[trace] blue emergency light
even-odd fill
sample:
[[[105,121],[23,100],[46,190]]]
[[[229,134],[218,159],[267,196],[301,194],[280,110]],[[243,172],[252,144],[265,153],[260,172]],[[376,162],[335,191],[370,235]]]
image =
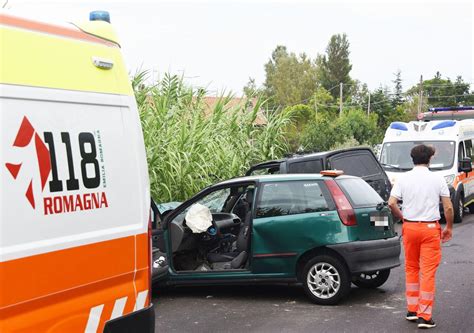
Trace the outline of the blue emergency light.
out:
[[[406,125],[404,123],[400,122],[393,122],[392,124],[391,122],[390,128],[393,129],[397,130],[408,131],[408,129]]]
[[[110,23],[110,16],[109,12],[105,11],[91,11],[89,17],[90,21],[104,21]]]
[[[474,110],[474,106],[455,106],[451,107],[438,107],[428,108],[428,111],[430,112],[434,112],[453,111],[461,111]]]
[[[434,126],[433,126],[432,130],[436,130],[449,127],[453,127],[456,123],[456,121],[448,120],[446,121],[444,121]]]

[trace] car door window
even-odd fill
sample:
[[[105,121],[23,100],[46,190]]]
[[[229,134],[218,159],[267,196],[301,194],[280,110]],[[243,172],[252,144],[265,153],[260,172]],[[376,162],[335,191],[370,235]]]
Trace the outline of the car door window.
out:
[[[329,205],[324,192],[325,188],[321,181],[307,180],[309,181],[276,182],[263,184],[259,202],[257,206],[256,213],[256,218],[281,216],[298,214],[325,211],[329,210]]]
[[[351,155],[347,155],[331,159],[331,168],[334,169],[343,170],[345,174],[350,175],[361,177],[368,177],[378,175],[382,172],[379,166],[372,156],[368,154],[359,154],[355,155],[353,154]]]

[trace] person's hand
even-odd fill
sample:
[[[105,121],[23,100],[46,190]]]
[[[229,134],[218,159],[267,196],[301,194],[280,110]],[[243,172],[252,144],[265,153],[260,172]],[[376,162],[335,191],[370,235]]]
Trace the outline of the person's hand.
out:
[[[442,243],[448,242],[452,237],[452,229],[447,227],[442,231],[441,237]]]

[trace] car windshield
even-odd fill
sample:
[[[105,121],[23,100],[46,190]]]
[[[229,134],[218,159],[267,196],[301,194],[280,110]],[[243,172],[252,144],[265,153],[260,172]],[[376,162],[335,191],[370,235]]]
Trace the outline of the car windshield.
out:
[[[383,145],[381,154],[380,161],[384,169],[388,171],[393,171],[397,172],[410,170],[414,166],[410,154],[411,150],[415,145],[423,144],[434,147],[436,151],[431,161],[430,166],[430,170],[439,170],[450,169],[453,164],[455,154],[455,142],[451,141],[409,141],[405,142],[388,142]]]

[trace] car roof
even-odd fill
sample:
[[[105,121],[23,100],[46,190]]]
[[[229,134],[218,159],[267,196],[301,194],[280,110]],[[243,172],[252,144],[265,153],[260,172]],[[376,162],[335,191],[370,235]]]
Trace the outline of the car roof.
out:
[[[288,161],[296,159],[302,159],[318,157],[328,157],[333,155],[342,153],[347,152],[368,151],[372,152],[370,151],[372,150],[368,147],[355,147],[351,148],[348,148],[335,150],[305,154],[300,154],[302,155],[296,154],[287,158]]]
[[[331,179],[338,178],[336,179],[345,178],[360,178],[353,176],[347,175],[343,175],[336,177],[326,176],[320,175],[322,174],[310,173],[306,174],[302,173],[303,174],[282,174],[264,175],[260,175],[240,177],[234,178],[224,181],[218,183],[213,186],[226,185],[230,185],[234,183],[249,182],[269,182],[280,181],[303,180]]]

